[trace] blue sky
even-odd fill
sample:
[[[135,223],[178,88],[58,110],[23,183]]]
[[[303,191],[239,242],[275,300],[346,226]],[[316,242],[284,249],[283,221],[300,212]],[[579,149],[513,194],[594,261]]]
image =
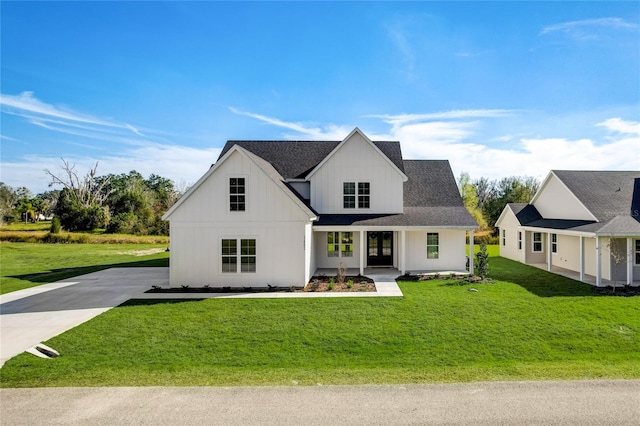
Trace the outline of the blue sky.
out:
[[[405,158],[450,159],[455,175],[466,170],[474,178],[525,175],[543,178],[550,169],[640,169],[640,2],[632,2],[115,2],[1,2],[1,180],[12,186],[27,186],[37,193],[47,189],[48,180],[42,169],[56,170],[62,157],[76,164],[81,173],[99,161],[98,174],[125,173],[134,169],[146,175],[153,173],[168,177],[184,186],[195,182],[215,160],[227,139],[297,139],[342,140],[356,125],[374,140],[400,140]]]

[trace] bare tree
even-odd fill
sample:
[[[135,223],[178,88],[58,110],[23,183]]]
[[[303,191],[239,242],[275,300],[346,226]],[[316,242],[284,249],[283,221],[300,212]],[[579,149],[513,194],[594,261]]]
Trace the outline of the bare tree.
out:
[[[97,205],[102,205],[112,191],[104,191],[105,186],[109,183],[109,179],[96,179],[97,175],[98,161],[87,173],[82,179],[76,170],[76,166],[62,158],[62,164],[61,168],[62,173],[58,175],[47,169],[43,170],[52,179],[48,186],[61,185],[68,190],[80,205],[86,207]]]

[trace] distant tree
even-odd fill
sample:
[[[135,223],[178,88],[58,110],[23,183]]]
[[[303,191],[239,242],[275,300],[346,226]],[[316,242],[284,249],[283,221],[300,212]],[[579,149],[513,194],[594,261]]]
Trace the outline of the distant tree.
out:
[[[471,181],[469,174],[465,172],[462,172],[458,180],[458,186],[465,207],[483,230],[487,228],[487,223],[478,204],[478,195],[476,186]]]
[[[13,222],[16,218],[16,214],[15,210],[19,199],[18,195],[15,189],[7,185],[3,182],[0,182],[0,224]]]
[[[506,204],[511,203],[528,203],[534,196],[539,186],[539,182],[535,178],[529,177],[511,177],[504,178],[499,181],[490,181],[483,189],[483,203],[481,209],[484,217],[490,227],[494,226]]]
[[[61,224],[60,220],[57,216],[53,218],[51,223],[50,232],[52,234],[57,234],[61,232]]]

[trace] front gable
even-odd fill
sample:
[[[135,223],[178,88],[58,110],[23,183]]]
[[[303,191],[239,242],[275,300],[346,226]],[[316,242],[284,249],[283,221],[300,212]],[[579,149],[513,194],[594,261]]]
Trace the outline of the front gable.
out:
[[[357,127],[326,157],[305,178],[310,181],[310,198],[311,206],[318,212],[328,214],[362,214],[403,213],[403,182],[407,181],[407,176],[367,137]],[[356,206],[352,208],[345,208],[344,199],[344,183],[355,185]],[[359,183],[369,189],[369,206],[362,208],[358,205]]]
[[[282,179],[270,165],[254,155],[239,147],[235,147],[206,172],[199,181],[162,217],[166,220],[170,219],[174,223],[181,222],[202,223],[207,222],[230,223],[280,221],[309,221],[315,219],[315,213],[310,209],[287,188]],[[245,195],[243,211],[233,211],[230,204],[230,179],[242,179]]]
[[[542,217],[546,219],[554,219],[577,220],[597,221],[597,219],[584,205],[568,187],[551,171],[544,181],[540,188],[531,201]]]

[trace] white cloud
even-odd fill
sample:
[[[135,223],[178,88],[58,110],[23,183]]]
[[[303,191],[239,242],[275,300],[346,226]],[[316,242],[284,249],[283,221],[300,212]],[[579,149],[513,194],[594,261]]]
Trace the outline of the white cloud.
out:
[[[640,122],[629,121],[623,120],[620,118],[611,118],[597,124],[596,126],[604,127],[610,130],[621,133],[626,134],[631,134],[640,135]]]
[[[590,19],[566,22],[547,26],[540,31],[540,35],[546,35],[554,33],[562,33],[576,39],[583,40],[598,39],[602,30],[628,30],[637,31],[639,28],[638,24],[628,22],[621,18],[613,17],[605,17],[607,18]]]

